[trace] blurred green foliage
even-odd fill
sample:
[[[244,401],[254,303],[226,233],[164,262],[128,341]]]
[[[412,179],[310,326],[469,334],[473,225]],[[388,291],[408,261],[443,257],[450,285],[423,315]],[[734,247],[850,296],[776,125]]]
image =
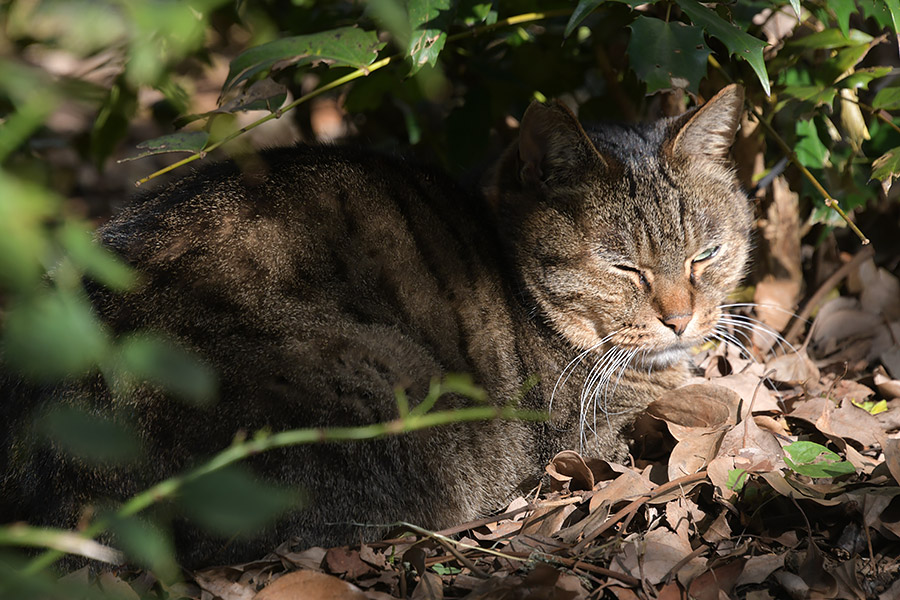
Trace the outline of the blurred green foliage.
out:
[[[82,286],[83,275],[119,290],[134,285],[139,276],[89,239],[93,223],[67,199],[83,192],[56,168],[51,152],[65,148],[95,174],[107,169],[138,122],[155,121],[160,137],[142,142],[140,157],[178,151],[200,158],[222,137],[221,126],[232,127],[227,114],[260,107],[280,111],[288,95],[296,99],[288,115],[310,139],[309,91],[349,78],[328,93],[341,103],[350,131],[376,146],[412,150],[465,177],[479,171],[515,134],[515,120],[533,99],[559,97],[577,107],[583,120],[632,118],[686,106],[688,93],[707,97],[731,80],[744,83],[749,103],[773,131],[756,130],[769,169],[785,157],[778,145],[762,136],[779,135],[796,154],[786,173],[792,188],[801,195],[803,216],[821,227],[841,225],[799,169],[807,169],[849,212],[883,200],[900,169],[900,130],[892,113],[900,109],[900,80],[896,77],[899,4],[893,0],[756,0],[702,4],[692,0],[624,1],[454,0],[288,1],[228,2],[221,0],[13,0],[0,6],[0,357],[5,366],[43,383],[99,370],[119,394],[145,381],[168,388],[175,396],[199,403],[215,397],[215,375],[169,341],[142,335],[116,340],[94,316]],[[230,532],[261,524],[293,499],[260,487],[240,470],[193,482],[184,496],[185,509],[214,530]],[[88,460],[130,460],[141,454],[126,422],[74,409],[44,413],[38,427],[61,447]],[[178,578],[168,534],[147,522],[119,516],[111,523],[128,555],[166,581]],[[217,111],[191,115],[191,96],[217,57],[231,61]],[[0,595],[15,589],[20,598],[54,592],[53,580],[24,577],[13,554],[0,556]],[[69,131],[64,116],[74,110],[92,115],[83,130]],[[158,99],[148,106],[142,95],[152,91]],[[226,502],[225,488],[238,491]]]

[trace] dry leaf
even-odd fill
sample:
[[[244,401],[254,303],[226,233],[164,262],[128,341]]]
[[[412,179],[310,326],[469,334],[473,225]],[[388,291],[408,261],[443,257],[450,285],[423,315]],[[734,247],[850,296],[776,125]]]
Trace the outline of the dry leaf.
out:
[[[594,485],[594,476],[582,457],[576,451],[564,450],[553,457],[545,470],[551,478],[551,491],[560,491],[564,489],[590,491]]]
[[[281,577],[252,597],[255,600],[330,600],[334,599],[365,600],[367,596],[357,586],[333,576],[324,573],[306,570],[289,573]]]
[[[430,571],[423,573],[411,596],[411,600],[442,600],[444,596],[443,591],[443,582],[440,576],[433,572]]]
[[[877,366],[874,371],[874,382],[879,393],[886,399],[900,398],[900,380],[894,379],[888,376],[883,366]]]
[[[345,547],[330,548],[325,554],[324,564],[329,572],[334,574],[343,575],[351,579],[355,579],[361,576],[374,572],[373,568],[361,560],[359,552]]]
[[[750,557],[744,566],[744,569],[737,581],[737,585],[754,584],[762,583],[775,571],[784,567],[784,554],[767,554]]]
[[[643,537],[634,537],[623,545],[623,552],[615,556],[610,566],[611,569],[637,577],[642,577],[653,585],[659,584],[679,562],[693,551],[689,541],[668,530],[660,528],[649,531]],[[705,569],[705,561],[700,558],[694,558],[679,569],[679,574],[683,572],[687,575],[699,573]]]

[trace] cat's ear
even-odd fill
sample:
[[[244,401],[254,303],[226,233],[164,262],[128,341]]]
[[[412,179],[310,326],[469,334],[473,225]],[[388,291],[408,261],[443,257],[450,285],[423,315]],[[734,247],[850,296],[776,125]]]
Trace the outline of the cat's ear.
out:
[[[743,103],[743,88],[735,83],[724,88],[704,105],[695,111],[677,119],[667,149],[671,156],[689,156],[700,157],[715,162],[723,162],[727,159],[740,123]]]
[[[521,121],[518,145],[518,152],[521,183],[528,185],[539,184],[565,178],[565,174],[585,166],[585,162],[599,161],[603,165],[607,164],[589,138],[576,117],[562,102],[557,102],[547,105],[534,101],[526,111]]]

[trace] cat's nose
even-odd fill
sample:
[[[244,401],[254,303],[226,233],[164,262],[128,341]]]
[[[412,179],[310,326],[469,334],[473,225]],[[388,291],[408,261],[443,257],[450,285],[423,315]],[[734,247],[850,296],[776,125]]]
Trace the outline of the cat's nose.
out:
[[[663,324],[672,329],[676,335],[681,336],[687,327],[692,318],[692,313],[684,313],[682,314],[666,315],[660,318]]]

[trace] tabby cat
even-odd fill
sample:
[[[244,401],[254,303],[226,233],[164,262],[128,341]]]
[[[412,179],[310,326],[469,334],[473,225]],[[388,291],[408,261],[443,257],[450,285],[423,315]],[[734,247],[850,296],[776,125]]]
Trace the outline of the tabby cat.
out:
[[[701,108],[642,126],[609,124],[585,130],[562,104],[532,104],[522,118],[519,139],[503,154],[483,195],[470,195],[443,174],[405,160],[349,147],[297,147],[264,151],[252,172],[230,162],[208,166],[137,202],[99,231],[99,239],[142,273],[140,287],[124,295],[91,285],[91,301],[113,331],[159,330],[200,355],[220,376],[219,402],[206,408],[176,402],[148,383],[126,398],[111,395],[99,377],[63,386],[41,396],[129,419],[138,429],[149,458],[130,470],[86,466],[51,446],[38,446],[14,423],[7,432],[10,463],[0,488],[0,516],[72,528],[93,498],[126,498],[228,446],[238,432],[368,424],[398,418],[394,389],[404,387],[412,405],[423,399],[432,380],[451,373],[469,373],[495,403],[551,412],[548,422],[498,420],[445,426],[374,441],[292,447],[255,456],[249,463],[259,477],[304,489],[308,503],[264,531],[227,544],[186,521],[175,523],[181,561],[189,565],[254,558],[294,535],[305,545],[339,545],[384,532],[358,525],[409,521],[435,530],[486,514],[535,483],[549,457],[568,447],[611,460],[625,456],[627,428],[637,412],[688,375],[687,350],[711,336],[721,313],[720,304],[742,275],[747,257],[751,213],[727,157],[741,118],[742,90],[730,85]],[[22,402],[21,420],[42,404],[10,391],[5,402]],[[449,394],[436,409],[470,405],[472,401]],[[523,394],[524,383],[535,376],[538,383]]]

